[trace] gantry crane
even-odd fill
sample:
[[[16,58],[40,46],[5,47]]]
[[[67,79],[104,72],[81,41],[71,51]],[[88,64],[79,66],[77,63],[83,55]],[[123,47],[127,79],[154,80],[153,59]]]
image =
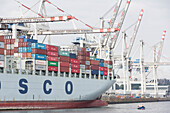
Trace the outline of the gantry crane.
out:
[[[118,37],[123,24],[125,17],[129,7],[131,0],[127,0],[126,6],[125,7],[122,13],[120,22],[118,23],[117,28],[116,26],[117,31],[114,37],[114,38],[111,39],[111,42],[110,49],[114,49],[116,42]]]
[[[113,26],[115,22],[119,9],[122,2],[122,0],[119,0],[117,3],[117,4],[114,9],[113,15],[109,23],[109,28],[113,28]],[[109,34],[108,32],[104,38],[104,42],[103,40],[102,46],[106,46],[107,43],[110,36],[110,32]]]

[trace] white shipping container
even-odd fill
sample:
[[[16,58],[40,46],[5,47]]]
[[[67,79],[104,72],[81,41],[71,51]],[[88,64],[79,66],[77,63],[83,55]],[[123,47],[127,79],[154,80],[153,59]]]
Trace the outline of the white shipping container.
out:
[[[0,67],[4,67],[4,61],[0,61]]]
[[[46,70],[46,66],[44,65],[36,65],[35,68],[37,70]]]
[[[86,65],[90,65],[90,61],[86,61]]]
[[[46,65],[46,61],[38,60],[37,61],[36,59],[35,64],[40,65]]]
[[[0,61],[4,61],[4,55],[0,55]]]
[[[11,45],[9,44],[7,44],[6,47],[7,50],[11,49]]]
[[[14,47],[18,47],[18,42],[15,42],[14,45]]]
[[[4,42],[0,42],[0,48],[4,48]]]
[[[90,72],[90,70],[86,70],[86,74],[89,74]]]
[[[19,53],[14,53],[14,57],[19,57]]]
[[[80,69],[85,69],[85,65],[80,65]]]
[[[11,49],[14,49],[14,44],[11,44]]]

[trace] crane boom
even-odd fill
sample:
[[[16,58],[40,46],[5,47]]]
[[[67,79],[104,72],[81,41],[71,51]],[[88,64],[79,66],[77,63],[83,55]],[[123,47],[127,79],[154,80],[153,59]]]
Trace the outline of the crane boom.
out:
[[[109,28],[113,28],[113,26],[115,22],[119,9],[122,2],[122,0],[119,0],[117,3],[117,4],[114,9],[113,15],[109,23]],[[107,33],[103,42],[102,46],[106,46],[107,43],[110,36],[110,33]]]
[[[158,53],[157,59],[157,63],[161,62],[160,61],[161,56],[162,52],[162,50],[164,42],[166,31],[164,29],[163,33],[160,44],[160,47]]]
[[[74,29],[70,30],[41,30],[36,33],[39,35],[56,35],[71,34],[83,34],[98,33],[106,33],[110,32],[114,33],[115,31],[115,29],[91,29],[93,30],[89,29],[91,30],[87,29]],[[0,35],[9,35],[9,36],[13,34],[11,33],[0,33]],[[30,35],[35,33],[33,31],[29,31],[27,34]]]
[[[127,12],[130,4],[131,0],[127,0],[126,6],[125,7],[122,13],[120,22],[118,24],[116,30],[117,28],[117,31],[113,39],[111,39],[111,43],[112,42],[110,46],[110,49],[114,49],[116,42],[120,32],[120,30],[122,26]]]
[[[143,9],[142,9],[139,16],[137,23],[136,23],[132,37],[131,37],[129,46],[127,50],[126,57],[128,58],[131,52],[135,39],[140,25],[143,15],[144,12]]]
[[[0,24],[8,24],[23,23],[33,23],[48,22],[52,22],[65,21],[75,18],[72,16],[55,16],[53,17],[45,17],[43,18],[39,17],[25,18],[20,18],[6,19],[1,18],[0,20]]]

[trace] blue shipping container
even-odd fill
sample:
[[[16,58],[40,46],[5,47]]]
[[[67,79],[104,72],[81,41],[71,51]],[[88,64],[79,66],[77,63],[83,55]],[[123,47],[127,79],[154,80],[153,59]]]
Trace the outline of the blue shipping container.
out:
[[[25,36],[19,36],[19,38],[25,38]]]
[[[27,42],[27,47],[31,47],[32,42],[31,44],[31,42]]]
[[[95,60],[100,61],[100,59],[96,58],[95,59]]]
[[[32,43],[38,43],[38,41],[33,39],[32,38]]]
[[[31,48],[42,49],[46,50],[46,44],[36,43],[32,43],[32,44]]]
[[[104,59],[100,59],[100,62],[103,63],[104,63]]]
[[[23,49],[22,51],[22,47],[19,47],[18,50],[19,53],[22,53]]]
[[[104,75],[104,71],[100,71],[100,75]]]
[[[69,56],[71,58],[76,59],[76,54],[70,53]]]
[[[27,47],[27,52],[30,53],[31,53],[31,47]]]
[[[22,50],[23,53],[26,53],[27,51],[27,47],[23,47]]]
[[[37,60],[46,60],[46,55],[36,54],[31,54],[31,58],[35,58]]]
[[[24,37],[23,42],[27,42],[27,38],[25,38]]]
[[[104,63],[99,62],[99,66],[102,67],[104,67]]]
[[[99,70],[91,70],[91,74],[98,75],[99,74]]]

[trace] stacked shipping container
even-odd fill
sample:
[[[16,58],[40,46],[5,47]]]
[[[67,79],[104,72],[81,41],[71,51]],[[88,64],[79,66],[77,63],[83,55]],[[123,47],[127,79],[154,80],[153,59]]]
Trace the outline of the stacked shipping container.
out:
[[[46,47],[47,51],[47,55],[48,63],[48,70],[51,71],[58,71],[58,55],[59,47],[50,45],[46,45],[47,49]]]
[[[4,67],[4,36],[0,36],[0,67]]]

